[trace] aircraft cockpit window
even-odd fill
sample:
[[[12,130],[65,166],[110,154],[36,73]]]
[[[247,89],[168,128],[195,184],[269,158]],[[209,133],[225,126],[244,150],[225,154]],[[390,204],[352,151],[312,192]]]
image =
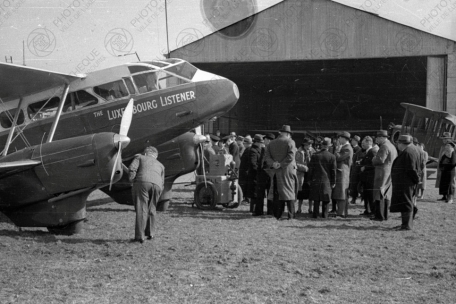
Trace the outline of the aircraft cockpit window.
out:
[[[52,98],[40,101],[30,104],[27,108],[28,115],[30,119],[35,120],[37,120],[55,116],[60,101],[60,97],[52,97]]]
[[[158,76],[158,81],[159,89],[163,89],[172,87],[188,83],[191,81],[189,80],[185,80],[183,79],[167,73],[164,70],[157,72]]]
[[[197,68],[187,62],[183,62],[181,63],[164,69],[170,72],[186,78],[190,80],[191,80],[197,71]]]
[[[136,75],[133,76],[133,79],[139,92],[139,94],[143,94],[149,92],[157,90],[157,75],[154,71],[150,73],[144,73]]]
[[[132,81],[131,78],[123,78],[126,84],[130,94],[136,94],[136,91]]]
[[[77,109],[94,105],[98,103],[98,99],[94,96],[84,90],[80,90],[78,91],[69,93],[65,101],[64,107],[63,108],[63,112],[69,112]]]
[[[108,101],[110,101],[128,96],[129,94],[127,89],[123,81],[121,80],[117,80],[119,81],[116,81],[93,87],[94,92],[103,98]]]
[[[12,109],[0,113],[0,125],[4,128],[6,129],[11,127],[15,116],[17,111],[17,109]],[[24,114],[22,110],[21,109],[18,118],[17,124],[20,125],[24,123],[24,118],[25,120]]]

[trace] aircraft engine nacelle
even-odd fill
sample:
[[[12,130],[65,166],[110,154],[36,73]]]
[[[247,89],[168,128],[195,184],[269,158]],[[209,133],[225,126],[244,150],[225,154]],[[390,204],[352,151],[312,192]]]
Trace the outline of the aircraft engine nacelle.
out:
[[[2,182],[0,186],[0,210],[12,220],[17,226],[26,227],[47,227],[62,226],[85,219],[85,209],[87,196],[96,189],[109,184],[114,165],[116,165],[114,177],[114,182],[119,180],[122,176],[122,167],[121,162],[115,163],[119,144],[118,135],[114,133],[100,133],[66,139],[31,147],[3,157],[2,162],[36,161],[40,164],[28,168],[18,167],[1,173]]]
[[[159,202],[158,210],[162,211],[166,210],[168,203],[172,197],[172,187],[173,183],[178,177],[193,171],[199,166],[199,155],[200,151],[199,144],[205,141],[205,137],[191,132],[187,132],[163,144],[156,146],[159,152],[158,159],[165,167],[165,187],[162,192]],[[106,187],[100,189],[120,204],[133,205],[131,188],[131,184],[128,180],[128,174],[124,174],[121,180],[113,186],[112,192]],[[131,163],[126,161],[125,165],[129,165]]]

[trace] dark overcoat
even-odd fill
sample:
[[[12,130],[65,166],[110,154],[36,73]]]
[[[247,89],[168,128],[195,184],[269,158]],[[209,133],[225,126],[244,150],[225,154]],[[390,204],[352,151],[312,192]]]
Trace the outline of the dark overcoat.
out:
[[[366,152],[364,156],[361,160],[360,163],[360,167],[365,169],[360,173],[360,181],[363,185],[363,189],[371,190],[372,191],[374,186],[375,170],[375,168],[372,163],[372,160],[375,155],[374,149],[372,148]]]
[[[360,181],[361,167],[361,162],[365,155],[366,155],[366,151],[362,149],[358,149],[356,153],[354,149],[353,162],[353,163],[350,170],[350,189],[351,193],[357,193],[357,188]]]
[[[393,162],[391,171],[392,189],[391,205],[390,210],[392,212],[413,212],[413,197],[415,193],[417,184],[419,183],[421,171],[421,157],[417,148],[410,144],[406,149],[401,152]]]
[[[340,151],[335,153],[337,165],[336,178],[336,185],[332,193],[332,199],[339,200],[345,200],[347,197],[347,193],[349,188],[350,178],[350,170],[353,160],[353,149],[350,144],[347,143],[341,147]]]
[[[246,191],[248,174],[249,162],[249,155],[250,147],[246,147],[240,159],[239,175],[239,183],[241,187],[244,192],[244,196],[246,194],[245,191]]]
[[[248,159],[248,165],[247,188],[247,193],[244,195],[250,198],[256,198],[256,191],[255,191],[257,183],[257,174],[260,167],[260,161],[262,146],[258,143],[254,143],[249,150]]]
[[[317,152],[312,155],[309,166],[309,170],[308,175],[310,186],[310,191],[309,200],[329,202],[331,198],[332,190],[331,185],[334,185],[336,181],[336,157],[326,149]]]
[[[295,158],[296,148],[294,140],[287,138],[284,134],[280,134],[276,139],[270,142],[266,149],[265,156],[265,162],[270,169],[268,172],[271,178],[271,187],[273,187],[272,182],[276,176],[279,200],[295,200],[296,198],[297,179],[296,174],[296,167]],[[281,166],[277,169],[272,168],[274,162],[278,162]],[[273,191],[269,192],[273,194]]]
[[[383,144],[379,146],[379,150],[375,156],[372,161],[375,168],[374,191],[374,199],[379,201],[384,198],[389,199],[391,198],[392,189],[391,188],[391,170],[393,162],[397,156],[397,151],[394,145],[387,139]]]

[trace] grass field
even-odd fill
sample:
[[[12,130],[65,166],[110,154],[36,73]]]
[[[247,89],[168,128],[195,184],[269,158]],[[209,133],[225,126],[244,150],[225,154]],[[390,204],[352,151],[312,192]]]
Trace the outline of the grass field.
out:
[[[361,204],[351,205],[348,219],[312,219],[306,214],[301,214],[297,219],[277,221],[271,217],[252,217],[246,206],[230,210],[225,209],[201,211],[191,206],[194,187],[175,186],[175,199],[169,211],[159,214],[157,237],[142,244],[128,242],[134,235],[134,212],[132,207],[117,204],[97,192],[91,196],[88,211],[88,221],[82,233],[74,236],[52,236],[43,229],[24,228],[21,232],[4,217],[0,216],[0,303],[456,303],[456,204],[436,203],[437,190],[428,190],[427,198],[419,202],[419,214],[413,231],[399,232],[390,229],[400,224],[399,214],[392,214],[392,218],[386,222],[374,222],[357,215],[363,211]]]

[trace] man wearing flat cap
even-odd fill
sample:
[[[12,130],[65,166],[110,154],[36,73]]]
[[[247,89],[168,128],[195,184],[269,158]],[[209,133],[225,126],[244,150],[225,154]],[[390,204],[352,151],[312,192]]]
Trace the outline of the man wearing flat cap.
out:
[[[360,149],[361,151],[361,147],[359,146],[361,139],[358,135],[354,135],[356,136],[353,136],[353,138],[351,138],[351,144],[355,155]]]
[[[392,191],[391,182],[391,170],[393,161],[397,158],[397,151],[395,147],[388,139],[388,135],[386,130],[381,130],[377,132],[376,139],[379,149],[376,155],[371,161],[375,168],[374,191],[375,217],[372,220],[380,221],[387,220]]]
[[[239,148],[239,155],[241,158],[245,150],[245,147],[243,143],[244,141],[244,137],[242,136],[237,136],[236,138],[236,142]]]
[[[322,204],[322,209],[321,218],[328,218],[328,205],[331,199],[332,191],[335,186],[336,180],[336,157],[331,153],[328,150],[332,145],[330,138],[325,138],[321,140],[321,146],[320,150],[312,155],[309,165],[308,178],[310,186],[309,199],[309,203],[313,200],[313,218],[317,218],[319,215],[320,201]]]
[[[276,140],[271,141],[266,150],[265,157],[266,164],[270,169],[271,182],[272,186],[269,195],[270,196],[274,194],[274,187],[276,187],[278,194],[278,201],[274,201],[274,214],[278,221],[281,217],[284,210],[285,204],[287,204],[288,214],[288,219],[293,219],[295,215],[294,201],[296,200],[296,186],[297,182],[295,157],[296,149],[295,143],[291,138],[292,133],[289,125],[284,125],[279,131],[280,133]]]
[[[412,137],[409,135],[400,135],[397,141],[400,153],[394,161],[392,165],[391,174],[392,185],[391,212],[401,212],[402,225],[396,229],[400,230],[412,230],[413,224],[413,215],[414,205],[413,198],[417,190],[417,186],[419,182],[421,173],[421,157],[418,151],[412,144]]]
[[[233,160],[235,163],[235,169],[239,170],[240,162],[240,158],[239,149],[238,145],[235,140],[236,138],[235,134],[233,135],[234,132],[233,131],[231,135],[227,136],[226,142],[226,146],[228,146],[228,153],[232,155],[233,156]]]
[[[348,212],[348,205],[347,207],[349,185],[350,179],[350,169],[352,164],[353,158],[353,150],[349,142],[351,137],[349,132],[344,131],[337,134],[338,147],[336,148],[335,153],[337,165],[336,180],[336,184],[334,189],[332,193],[332,199],[337,201],[337,216],[346,217]]]

